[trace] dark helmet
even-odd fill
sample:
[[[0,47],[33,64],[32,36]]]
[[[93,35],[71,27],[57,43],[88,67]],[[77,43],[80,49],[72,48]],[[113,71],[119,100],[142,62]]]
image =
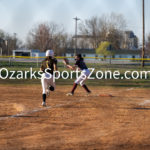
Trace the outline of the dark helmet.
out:
[[[83,58],[81,54],[76,54],[77,57],[81,60],[83,60]]]

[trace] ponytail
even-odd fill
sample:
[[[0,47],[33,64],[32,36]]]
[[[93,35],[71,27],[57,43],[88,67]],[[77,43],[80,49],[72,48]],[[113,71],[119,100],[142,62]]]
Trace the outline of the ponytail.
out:
[[[51,56],[47,56],[45,59],[45,61],[49,61],[53,59],[52,58]]]

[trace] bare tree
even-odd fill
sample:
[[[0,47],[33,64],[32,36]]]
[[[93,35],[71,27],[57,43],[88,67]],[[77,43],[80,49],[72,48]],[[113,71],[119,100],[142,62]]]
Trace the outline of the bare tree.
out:
[[[150,51],[150,35],[149,33],[147,44],[147,49],[149,49]]]
[[[146,47],[146,55],[150,56],[150,33],[147,38]]]
[[[29,33],[27,39],[27,47],[31,49],[39,49],[43,52],[44,52],[48,49],[54,49],[56,54],[59,55],[62,53],[63,53],[64,49],[66,46],[67,35],[64,31],[64,28],[61,26],[54,23],[40,23],[42,24],[38,24],[35,28],[34,26]]]
[[[83,42],[88,39],[92,46],[92,48],[96,48],[97,47],[97,43],[99,43],[99,39],[101,38],[101,34],[100,36],[101,31],[100,26],[101,28],[100,23],[100,21],[98,17],[93,17],[90,19],[88,19],[83,22],[85,23],[81,23],[79,26],[80,33],[81,35],[85,35],[84,39],[83,37],[81,44],[82,42],[82,48],[85,44],[86,47],[86,42]]]
[[[103,41],[108,40],[114,44],[115,46],[113,47],[120,47],[121,43],[122,35],[124,30],[126,26],[126,23],[124,17],[122,15],[118,15],[114,13],[113,13],[109,15],[103,15],[100,17],[93,17],[84,21],[84,22],[80,24],[79,28],[81,36],[82,35],[86,35],[88,36],[90,40],[88,41],[90,41],[89,43],[93,46],[90,48],[97,48],[100,42]],[[87,40],[87,36],[86,38],[81,39],[83,40]],[[109,32],[109,36],[108,38],[108,34]],[[84,43],[83,41],[82,44]]]
[[[23,45],[22,41],[16,36],[16,34],[11,35],[7,33],[4,31],[0,30],[0,47],[2,50],[2,54],[5,55],[12,55],[12,50],[14,50],[22,47]]]

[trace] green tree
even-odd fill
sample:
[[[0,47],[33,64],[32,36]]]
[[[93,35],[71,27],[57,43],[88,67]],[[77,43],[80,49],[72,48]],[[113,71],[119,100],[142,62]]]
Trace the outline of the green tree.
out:
[[[99,55],[101,55],[105,57],[109,57],[110,58],[110,62],[111,64],[111,59],[114,54],[114,51],[113,51],[111,42],[105,41],[103,42],[101,42],[99,46],[96,50],[96,54]]]

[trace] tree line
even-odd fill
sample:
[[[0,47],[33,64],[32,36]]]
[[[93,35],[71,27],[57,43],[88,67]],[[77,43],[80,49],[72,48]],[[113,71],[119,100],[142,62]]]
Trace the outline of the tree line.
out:
[[[17,34],[10,35],[10,34],[5,32],[5,31],[0,30],[0,47],[2,50],[2,54],[5,55],[10,55],[12,54],[12,50],[17,49],[23,48],[30,49],[38,49],[42,52],[44,52],[48,49],[54,49],[56,54],[56,55],[60,55],[64,54],[66,49],[75,47],[75,38],[78,38],[78,48],[88,48],[90,45],[90,48],[96,49],[102,41],[108,41],[112,44],[115,49],[120,49],[124,41],[124,33],[126,29],[126,21],[123,15],[113,13],[109,15],[103,15],[99,17],[98,16],[94,16],[90,18],[80,22],[78,25],[78,36],[76,37],[66,32],[66,29],[61,25],[57,24],[53,22],[43,22],[38,24],[34,26],[30,30],[27,35],[26,42],[24,43],[15,35]],[[146,44],[147,52],[150,48],[150,33],[149,35]],[[138,42],[137,40],[137,44],[138,46]]]

